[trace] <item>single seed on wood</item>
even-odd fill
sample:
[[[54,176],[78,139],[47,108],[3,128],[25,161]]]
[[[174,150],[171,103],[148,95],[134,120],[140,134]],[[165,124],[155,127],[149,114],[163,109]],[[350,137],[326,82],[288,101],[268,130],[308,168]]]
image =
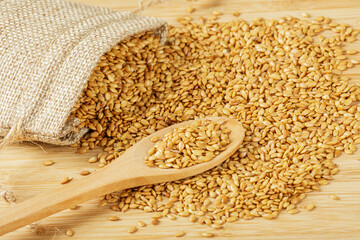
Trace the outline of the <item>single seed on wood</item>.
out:
[[[306,210],[308,211],[312,211],[315,207],[315,205],[314,204],[310,204],[306,206]]]
[[[308,13],[304,12],[300,15],[302,15],[302,17],[309,18],[310,16]]]
[[[338,195],[332,194],[330,196],[331,199],[336,200],[340,200],[340,197],[336,196]]]
[[[107,219],[110,221],[116,221],[120,220],[120,218],[116,216],[111,216]]]
[[[189,8],[188,6],[187,12],[189,13],[193,13],[195,10],[191,5]]]
[[[348,50],[346,53],[350,55],[357,54],[358,52],[358,50]]]
[[[222,225],[216,224],[212,224],[209,226],[215,229],[219,229],[222,228]]]
[[[132,227],[128,229],[128,233],[133,234],[134,233],[139,229],[135,226]]]
[[[295,214],[299,212],[300,211],[296,209],[292,209],[288,211],[286,211],[290,214]]]
[[[233,13],[233,16],[237,17],[241,14],[237,11]]]
[[[211,238],[209,237],[214,237],[214,234],[209,232],[203,232],[201,235],[204,237]]]
[[[180,231],[176,233],[175,232],[175,237],[181,237],[185,235],[185,232],[184,231]]]
[[[71,210],[76,210],[80,208],[80,206],[76,205],[69,208]]]
[[[158,212],[159,213],[155,213],[152,217],[154,219],[158,219],[162,217],[162,213]]]
[[[223,14],[222,12],[214,10],[213,12],[212,10],[212,14],[216,16],[219,16]]]
[[[67,229],[66,234],[67,236],[72,237],[74,235],[74,231],[71,229]]]
[[[98,158],[96,157],[92,157],[87,161],[90,163],[94,163],[98,161]]]
[[[50,166],[54,164],[55,162],[51,160],[48,160],[42,163],[44,164],[42,165],[46,166]]]
[[[85,176],[90,174],[90,171],[86,170],[82,170],[80,173],[80,175]]]
[[[166,216],[171,220],[175,220],[177,218],[173,215],[170,214]]]
[[[153,219],[151,222],[152,225],[157,225],[161,222],[157,219]]]
[[[146,225],[146,223],[142,221],[138,221],[137,225],[138,223],[138,226],[143,227],[147,226]]]
[[[197,221],[197,216],[195,215],[191,215],[190,218],[190,222],[194,223],[195,222]]]
[[[61,182],[61,184],[66,184],[70,182],[70,180],[71,182],[73,178],[71,177],[68,177],[64,178]]]

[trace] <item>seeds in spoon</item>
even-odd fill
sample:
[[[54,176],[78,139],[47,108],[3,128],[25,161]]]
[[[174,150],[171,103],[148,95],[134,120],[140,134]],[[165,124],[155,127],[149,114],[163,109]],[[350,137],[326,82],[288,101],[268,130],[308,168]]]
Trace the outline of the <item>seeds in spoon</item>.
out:
[[[170,132],[165,134],[161,140],[157,141],[154,147],[148,151],[149,156],[145,158],[145,163],[149,166],[156,166],[162,168],[183,168],[192,166],[196,164],[207,162],[212,159],[225,149],[226,145],[230,142],[229,137],[230,130],[220,123],[208,120],[197,120],[191,124],[174,129]]]

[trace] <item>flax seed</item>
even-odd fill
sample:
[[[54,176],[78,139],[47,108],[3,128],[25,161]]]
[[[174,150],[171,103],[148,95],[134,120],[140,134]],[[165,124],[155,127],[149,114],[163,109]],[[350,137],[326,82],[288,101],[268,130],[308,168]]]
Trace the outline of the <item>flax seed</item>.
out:
[[[51,160],[48,160],[42,163],[44,164],[42,165],[46,166],[50,166],[54,164],[55,162]]]
[[[71,229],[67,229],[66,234],[66,235],[70,237],[74,236],[74,231]]]

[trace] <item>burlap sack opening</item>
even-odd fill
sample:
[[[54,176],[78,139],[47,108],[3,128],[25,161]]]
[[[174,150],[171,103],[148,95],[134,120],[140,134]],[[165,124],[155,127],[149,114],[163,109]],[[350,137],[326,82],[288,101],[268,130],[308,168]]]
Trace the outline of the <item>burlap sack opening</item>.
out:
[[[73,134],[74,127],[79,123],[76,119],[68,119],[71,110],[79,98],[92,72],[102,55],[118,42],[135,34],[151,30],[160,35],[164,42],[167,28],[165,21],[157,18],[139,16],[129,12],[119,12],[109,9],[60,0],[2,0],[0,6],[0,136],[5,136],[2,140],[1,146],[18,141],[38,141],[60,145],[67,145],[75,143],[86,133],[87,129],[83,129]]]

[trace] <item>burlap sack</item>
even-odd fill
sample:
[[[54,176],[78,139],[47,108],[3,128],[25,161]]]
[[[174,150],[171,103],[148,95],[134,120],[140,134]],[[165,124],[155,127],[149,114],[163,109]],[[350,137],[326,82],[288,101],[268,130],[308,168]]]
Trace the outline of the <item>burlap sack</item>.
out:
[[[154,30],[164,41],[166,32],[166,22],[157,18],[138,16],[128,12],[122,12],[60,0],[0,0],[0,136],[5,136],[2,140],[2,145],[17,141],[39,141],[61,145],[73,144],[88,130],[82,129],[75,134],[71,133],[78,122],[75,118],[67,121],[72,108],[78,99],[100,57],[113,46],[120,41],[135,34],[149,30]]]

